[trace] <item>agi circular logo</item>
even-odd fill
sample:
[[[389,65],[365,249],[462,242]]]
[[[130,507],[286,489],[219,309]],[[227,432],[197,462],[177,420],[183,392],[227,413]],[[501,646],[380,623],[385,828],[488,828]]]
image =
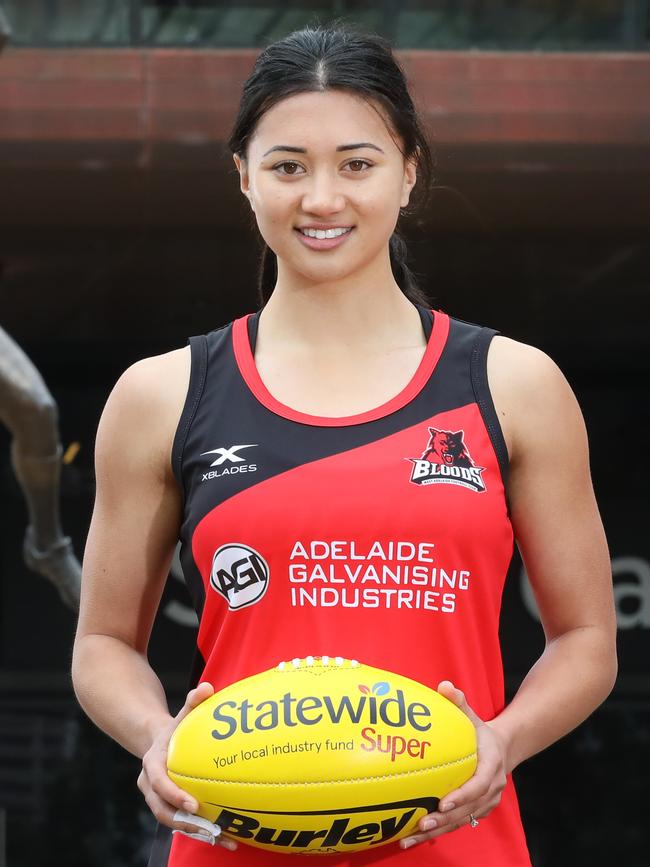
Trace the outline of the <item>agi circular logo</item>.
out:
[[[210,579],[210,586],[227,600],[230,610],[246,607],[259,601],[267,590],[269,579],[269,566],[260,553],[242,543],[229,543],[218,548],[213,557]]]

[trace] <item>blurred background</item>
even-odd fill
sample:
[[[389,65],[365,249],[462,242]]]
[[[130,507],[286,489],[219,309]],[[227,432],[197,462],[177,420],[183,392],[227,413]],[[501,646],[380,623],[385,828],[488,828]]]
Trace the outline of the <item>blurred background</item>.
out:
[[[515,773],[534,867],[574,867],[578,864],[648,867],[648,820],[641,816],[650,764],[650,514],[642,451],[649,443],[650,127],[650,4],[647,0],[470,0],[346,2],[213,2],[194,0],[0,0],[0,325],[32,357],[58,404],[64,457],[61,475],[62,522],[81,558],[94,498],[93,441],[102,407],[119,374],[135,360],[185,345],[187,336],[206,332],[259,307],[255,289],[258,249],[231,157],[224,147],[243,84],[261,47],[303,25],[343,18],[392,39],[437,154],[436,186],[428,211],[403,223],[413,266],[436,308],[538,346],[557,360],[579,398],[590,435],[592,474],[610,545],[619,623],[620,677],[612,696],[577,730]],[[21,546],[28,514],[9,461],[10,435],[0,430],[0,867],[144,867],[154,824],[135,784],[140,764],[93,727],[76,704],[68,675],[75,620],[50,583],[24,566]],[[149,653],[175,711],[185,693],[196,623],[176,562],[161,605]],[[514,556],[504,600],[502,631],[509,694],[541,651],[544,637],[518,556]],[[563,431],[547,431],[562,450]]]

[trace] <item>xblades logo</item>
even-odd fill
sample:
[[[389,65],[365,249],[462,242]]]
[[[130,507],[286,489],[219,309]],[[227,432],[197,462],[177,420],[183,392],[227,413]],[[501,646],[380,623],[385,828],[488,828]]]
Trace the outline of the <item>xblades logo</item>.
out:
[[[219,455],[210,465],[210,467],[218,467],[223,465],[227,460],[231,466],[224,466],[222,470],[211,470],[202,474],[202,481],[245,472],[253,472],[257,470],[257,464],[245,464],[245,458],[235,453],[240,450],[258,446],[258,444],[243,444],[239,445],[234,445],[228,448],[224,447],[220,447],[201,453],[201,456],[210,455]]]
[[[225,460],[229,460],[232,462],[243,462],[245,459],[235,454],[235,452],[241,449],[253,447],[259,444],[249,444],[247,445],[236,445],[229,448],[224,448],[222,447],[201,453],[202,455],[219,454],[219,458],[211,463],[210,466],[217,466],[223,464]]]

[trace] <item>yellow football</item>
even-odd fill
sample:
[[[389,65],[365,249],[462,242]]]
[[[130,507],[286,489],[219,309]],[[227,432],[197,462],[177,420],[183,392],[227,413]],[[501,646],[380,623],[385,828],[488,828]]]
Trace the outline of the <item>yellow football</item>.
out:
[[[435,810],[439,799],[471,777],[477,764],[475,725],[457,707],[434,690],[408,678],[345,658],[324,656],[295,659],[226,687],[194,709],[177,727],[168,746],[168,774],[174,782],[200,802],[199,815],[220,826],[223,834],[242,843],[276,852],[322,854],[358,851],[391,843],[413,832],[422,816]]]

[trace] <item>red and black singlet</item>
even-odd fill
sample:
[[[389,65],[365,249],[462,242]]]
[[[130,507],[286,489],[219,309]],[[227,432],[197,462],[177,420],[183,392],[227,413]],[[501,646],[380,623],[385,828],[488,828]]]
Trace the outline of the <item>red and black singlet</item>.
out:
[[[183,493],[184,513],[180,535],[182,568],[200,620],[191,686],[203,679],[219,688],[298,656],[341,656],[400,673],[433,687],[447,678],[465,691],[470,706],[484,719],[492,719],[504,706],[503,674],[498,634],[502,591],[514,544],[505,488],[509,457],[487,382],[487,351],[496,331],[418,305],[428,346],[412,379],[400,393],[376,409],[339,419],[305,414],[280,403],[266,389],[255,367],[254,354],[259,312],[245,315],[205,335],[190,337],[191,365],[189,389],[173,443],[172,466]],[[510,779],[499,806],[474,829],[466,827],[405,851],[392,843],[368,853],[326,857],[332,867],[375,864],[385,867],[531,867],[514,789]],[[242,845],[233,853],[160,828],[152,851],[150,867],[299,864],[308,856],[274,854]]]

